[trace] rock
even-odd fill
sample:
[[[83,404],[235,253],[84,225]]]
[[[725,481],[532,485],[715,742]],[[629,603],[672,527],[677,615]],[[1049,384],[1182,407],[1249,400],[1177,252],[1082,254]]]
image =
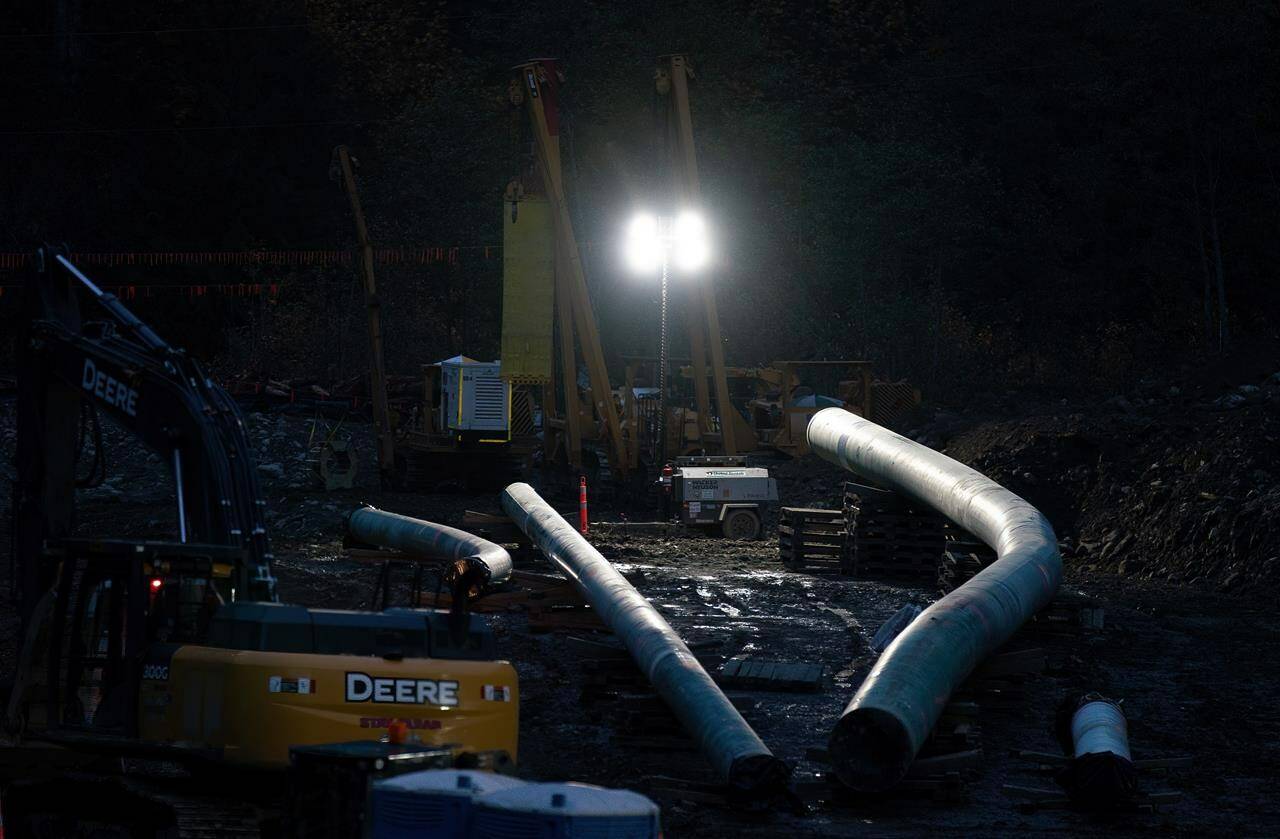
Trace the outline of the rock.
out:
[[[1141,561],[1134,559],[1126,559],[1119,564],[1118,571],[1121,575],[1130,576],[1135,575],[1144,570],[1146,564]]]
[[[1246,397],[1238,393],[1232,393],[1219,398],[1212,403],[1221,410],[1232,410],[1238,408],[1246,402]]]
[[[257,465],[259,473],[265,476],[276,479],[283,479],[284,475],[284,469],[282,464],[278,463],[266,463]]]

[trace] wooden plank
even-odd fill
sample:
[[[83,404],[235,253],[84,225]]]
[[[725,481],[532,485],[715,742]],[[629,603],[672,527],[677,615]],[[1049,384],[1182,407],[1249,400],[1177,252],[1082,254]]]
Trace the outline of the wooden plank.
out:
[[[655,751],[689,752],[696,751],[697,747],[693,741],[685,737],[662,736],[626,735],[615,734],[612,738],[612,742],[619,747],[627,749]]]
[[[983,755],[982,749],[978,748],[929,757],[919,758],[914,761],[908,771],[906,778],[924,778],[954,772],[973,770],[977,768]]]
[[[560,642],[563,647],[581,656],[596,659],[611,659],[631,661],[629,652],[625,648],[584,638],[572,636],[567,636]]]
[[[538,632],[561,630],[576,630],[610,632],[609,628],[599,618],[594,612],[587,608],[531,610],[527,621],[531,632]]]
[[[806,518],[825,519],[843,517],[843,511],[839,509],[786,507],[780,507],[780,513],[784,516],[790,518]]]
[[[1134,766],[1141,770],[1157,770],[1173,768],[1184,768],[1193,764],[1193,758],[1189,756],[1183,756],[1179,757],[1163,758],[1137,760],[1134,761]]]
[[[975,670],[974,677],[978,679],[992,679],[1005,676],[1043,673],[1047,665],[1047,654],[1041,647],[1029,649],[999,653],[987,659]]]
[[[398,562],[427,565],[444,565],[446,561],[440,559],[388,549],[372,549],[349,547],[344,552],[347,559],[363,564],[380,564],[384,562]]]

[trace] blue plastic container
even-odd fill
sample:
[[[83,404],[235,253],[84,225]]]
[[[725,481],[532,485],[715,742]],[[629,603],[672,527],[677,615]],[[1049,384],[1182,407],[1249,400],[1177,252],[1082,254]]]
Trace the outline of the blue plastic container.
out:
[[[372,786],[369,810],[371,839],[414,839],[470,836],[474,801],[500,791],[508,791],[527,785],[524,781],[506,776],[474,770],[441,769],[409,773],[375,782]]]
[[[471,838],[476,839],[657,839],[661,835],[659,807],[647,797],[631,791],[610,789],[579,783],[537,783],[492,793],[474,802]]]

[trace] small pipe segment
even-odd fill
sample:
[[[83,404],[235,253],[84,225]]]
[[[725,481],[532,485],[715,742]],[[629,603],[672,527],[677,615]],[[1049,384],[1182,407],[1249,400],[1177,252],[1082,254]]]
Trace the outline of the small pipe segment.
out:
[[[608,627],[618,636],[655,689],[697,743],[719,777],[729,785],[730,791],[759,799],[785,792],[790,767],[771,753],[664,618],[567,520],[525,483],[513,483],[502,493],[502,507],[518,527],[538,546],[551,563],[569,579]]]
[[[812,417],[807,430],[808,445],[818,456],[932,507],[992,547],[999,557],[992,565],[921,613],[883,652],[842,715],[829,741],[829,751],[840,780],[857,791],[887,790],[902,780],[955,690],[984,658],[1009,640],[1024,622],[1049,603],[1060,583],[1062,568],[1056,537],[1048,521],[1031,504],[967,466],[839,407],[821,410]]]
[[[1059,711],[1058,734],[1071,759],[1055,778],[1075,807],[1089,811],[1106,812],[1132,807],[1139,793],[1138,770],[1131,757],[1126,720],[1120,704],[1093,692],[1065,705]]]
[[[1086,755],[1109,753],[1128,761],[1132,760],[1129,746],[1126,719],[1118,704],[1110,700],[1091,694],[1075,712],[1071,720],[1071,734],[1073,746],[1073,757],[1078,758]]]

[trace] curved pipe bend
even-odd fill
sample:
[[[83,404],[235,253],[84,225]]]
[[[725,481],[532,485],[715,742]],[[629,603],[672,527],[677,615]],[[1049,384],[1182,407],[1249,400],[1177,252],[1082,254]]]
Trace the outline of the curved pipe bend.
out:
[[[830,739],[829,750],[841,781],[856,790],[873,791],[886,789],[901,781],[954,691],[984,658],[1008,640],[1026,620],[1049,603],[1060,583],[1062,568],[1056,536],[1045,517],[1023,499],[975,471],[935,451],[840,408],[827,408],[812,416],[807,432],[809,447],[821,457],[933,507],[992,547],[999,556],[993,564],[921,613],[882,654],[843,713]]]
[[[498,545],[466,531],[440,524],[380,510],[366,505],[351,512],[346,521],[348,533],[359,541],[451,562],[445,570],[444,582],[452,589],[464,588],[475,595],[491,586],[499,585],[511,577],[512,559],[506,550]]]

